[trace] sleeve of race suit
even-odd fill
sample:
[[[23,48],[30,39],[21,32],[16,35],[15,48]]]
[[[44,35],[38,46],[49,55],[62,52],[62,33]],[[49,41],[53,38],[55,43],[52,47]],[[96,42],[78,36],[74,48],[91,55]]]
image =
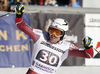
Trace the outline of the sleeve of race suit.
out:
[[[21,16],[21,18],[17,18],[16,16],[15,22],[17,27],[22,31],[33,39],[34,43],[38,40],[40,36],[34,33],[33,30],[34,29],[31,29],[27,24],[26,26],[25,22]]]
[[[87,58],[93,58],[94,54],[94,50],[95,51],[92,46],[90,49],[84,49],[86,48],[81,49],[83,48],[78,48],[78,47],[71,43],[69,48],[69,52],[68,56],[75,56]]]

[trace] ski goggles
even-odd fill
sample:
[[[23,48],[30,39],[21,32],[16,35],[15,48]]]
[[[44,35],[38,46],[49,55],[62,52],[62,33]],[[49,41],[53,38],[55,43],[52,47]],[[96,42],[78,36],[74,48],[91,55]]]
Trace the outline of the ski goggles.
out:
[[[53,34],[57,37],[61,37],[62,35],[62,31],[61,30],[50,27],[49,30],[49,34],[52,35]]]

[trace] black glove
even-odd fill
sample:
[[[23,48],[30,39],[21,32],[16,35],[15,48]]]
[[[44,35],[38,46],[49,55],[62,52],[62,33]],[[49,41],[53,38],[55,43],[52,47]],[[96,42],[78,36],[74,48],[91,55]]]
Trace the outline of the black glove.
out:
[[[21,18],[22,17],[24,12],[25,12],[25,8],[24,5],[18,4],[15,6],[16,16],[17,18]]]
[[[93,42],[92,41],[93,39],[87,36],[88,37],[85,37],[82,41],[82,43],[86,49],[91,49],[89,48],[93,47]]]

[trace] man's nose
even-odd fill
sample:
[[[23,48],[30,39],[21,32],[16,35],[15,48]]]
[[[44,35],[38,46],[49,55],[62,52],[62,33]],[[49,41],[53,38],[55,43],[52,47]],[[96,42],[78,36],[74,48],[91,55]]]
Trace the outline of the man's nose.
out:
[[[52,33],[52,36],[56,36],[55,33]]]

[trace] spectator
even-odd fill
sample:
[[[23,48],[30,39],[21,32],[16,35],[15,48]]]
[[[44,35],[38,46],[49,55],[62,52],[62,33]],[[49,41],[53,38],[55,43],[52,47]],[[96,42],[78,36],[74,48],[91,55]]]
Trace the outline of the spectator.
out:
[[[57,0],[59,6],[72,7],[81,7],[77,1],[79,0]]]
[[[39,5],[39,0],[31,0],[32,4],[35,5]]]
[[[39,0],[39,5],[44,5],[44,0]]]
[[[0,10],[7,10],[7,8],[9,5],[9,0],[0,0]]]
[[[21,4],[26,5],[27,5],[31,4],[31,0],[21,0]]]
[[[0,0],[0,8],[2,8],[4,3],[4,0]]]
[[[58,6],[62,6],[67,5],[69,4],[70,0],[57,0],[57,2]]]
[[[65,7],[81,7],[77,2],[77,0],[70,0],[70,2],[67,6],[66,4]]]
[[[21,4],[25,5],[29,5],[28,2],[28,0],[21,0]]]
[[[54,6],[58,6],[56,3],[58,2],[55,0],[46,0],[44,4],[45,5]]]
[[[9,5],[13,5],[14,4],[14,0],[10,0]]]

